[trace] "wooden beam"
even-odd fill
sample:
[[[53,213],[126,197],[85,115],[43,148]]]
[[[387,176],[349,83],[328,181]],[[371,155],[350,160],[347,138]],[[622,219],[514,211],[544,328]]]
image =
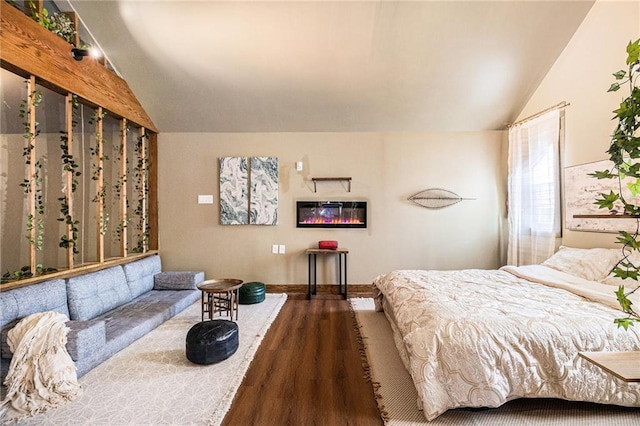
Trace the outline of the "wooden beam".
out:
[[[0,66],[18,72],[23,76],[32,75],[47,82],[65,96],[70,91],[93,105],[99,105],[118,117],[122,117],[153,132],[158,131],[154,124],[124,80],[113,73],[94,59],[86,57],[81,61],[74,60],[71,54],[72,46],[60,37],[52,33],[3,0],[0,5],[2,12],[0,16]]]
[[[20,280],[12,281],[6,283],[0,284],[0,292],[15,288],[23,287],[54,279],[64,279],[74,277],[86,273],[93,272],[114,266],[129,263],[150,256],[159,254],[158,252],[150,251],[143,254],[137,254],[131,255],[126,258],[119,258],[105,259],[104,263],[88,263],[78,266],[72,270],[64,270],[43,275],[36,276],[29,278]]]

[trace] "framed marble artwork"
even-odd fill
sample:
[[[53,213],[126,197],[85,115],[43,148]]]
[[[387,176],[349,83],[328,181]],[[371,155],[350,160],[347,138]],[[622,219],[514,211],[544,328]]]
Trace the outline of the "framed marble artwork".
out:
[[[243,225],[249,223],[248,214],[249,204],[248,181],[248,164],[247,157],[221,157],[219,161],[220,224],[225,225]]]
[[[614,233],[623,230],[634,233],[637,225],[635,219],[613,218],[575,218],[574,215],[605,215],[609,213],[607,210],[599,208],[595,201],[601,193],[608,193],[612,190],[618,192],[618,179],[598,179],[588,175],[596,171],[610,170],[613,164],[609,159],[596,162],[564,168],[565,227],[570,230],[579,231]],[[631,193],[626,187],[624,180],[622,186],[623,194],[627,200],[633,200]]]
[[[278,157],[251,157],[250,162],[250,196],[249,223],[259,225],[277,225],[278,221]]]
[[[220,211],[220,225],[245,225],[249,224],[262,225],[278,225],[278,196],[279,190],[278,157],[221,157],[219,161]]]

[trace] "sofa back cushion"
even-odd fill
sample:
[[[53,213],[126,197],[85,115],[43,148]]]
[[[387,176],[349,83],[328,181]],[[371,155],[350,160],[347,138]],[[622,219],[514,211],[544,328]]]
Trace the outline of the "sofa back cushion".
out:
[[[23,318],[29,315],[40,312],[53,311],[61,313],[69,317],[65,281],[61,279],[54,279],[36,284],[8,290],[4,290],[0,292],[0,358],[7,359],[11,359],[12,353],[7,343],[7,333],[11,329]]]
[[[161,272],[161,261],[159,255],[154,255],[132,262],[123,265],[123,269],[126,277],[127,282],[133,297],[137,297],[153,289],[154,287],[154,277],[156,274]]]
[[[84,321],[92,319],[101,314],[128,302],[133,298],[132,294],[127,284],[124,272],[121,266],[115,266],[106,269],[70,278],[66,282],[69,311],[72,320],[80,320]]]
[[[69,311],[67,305],[67,296],[66,292],[65,281],[61,279],[55,279],[28,286],[0,291],[0,329],[9,323],[35,313],[49,311],[54,311],[69,316]]]

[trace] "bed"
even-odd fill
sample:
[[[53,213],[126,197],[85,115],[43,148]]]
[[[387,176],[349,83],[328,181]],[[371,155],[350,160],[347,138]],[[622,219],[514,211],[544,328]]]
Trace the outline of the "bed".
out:
[[[623,316],[614,293],[621,280],[608,274],[620,256],[620,251],[613,249],[577,249],[563,247],[544,264],[518,267],[507,266],[497,270],[426,271],[420,270],[398,270],[377,277],[373,283],[377,310],[383,310],[391,325],[395,342],[403,362],[412,377],[419,396],[419,403],[427,420],[432,420],[447,410],[460,407],[496,407],[516,398],[553,398],[640,407],[640,383],[625,383],[578,356],[579,351],[625,351],[640,350],[640,327],[619,328],[613,321]],[[634,306],[640,306],[640,298],[633,294]]]

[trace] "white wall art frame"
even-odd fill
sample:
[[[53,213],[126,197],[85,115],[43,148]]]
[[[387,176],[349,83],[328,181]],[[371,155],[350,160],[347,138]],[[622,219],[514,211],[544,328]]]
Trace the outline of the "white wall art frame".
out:
[[[618,179],[598,179],[588,175],[596,171],[610,170],[613,164],[609,159],[586,164],[564,168],[565,225],[567,229],[578,231],[616,233],[622,230],[630,232],[634,232],[637,226],[635,218],[624,219],[620,218],[613,219],[599,218],[575,218],[574,215],[605,215],[610,213],[605,209],[600,209],[595,202],[596,198],[600,198],[599,194],[619,191]],[[624,197],[629,201],[636,203],[630,192],[623,181],[622,188]]]

